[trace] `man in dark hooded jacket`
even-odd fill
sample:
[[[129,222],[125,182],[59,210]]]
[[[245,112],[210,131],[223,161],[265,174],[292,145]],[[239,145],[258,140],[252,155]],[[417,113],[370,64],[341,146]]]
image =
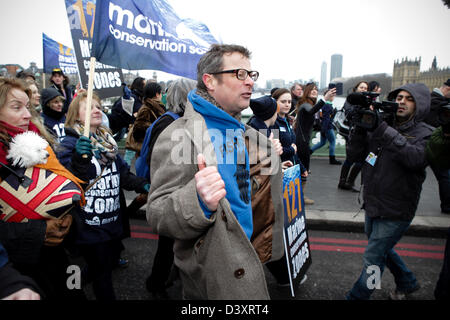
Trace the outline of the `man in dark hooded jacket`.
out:
[[[391,299],[406,299],[409,294],[419,289],[419,285],[413,273],[409,270],[393,248],[405,233],[415,215],[426,174],[425,169],[427,165],[425,154],[425,146],[432,132],[432,127],[422,122],[430,110],[430,92],[423,83],[405,84],[388,94],[388,98],[398,103],[398,109],[390,124],[380,118],[371,133],[359,127],[350,135],[349,144],[349,156],[358,161],[364,162],[362,171],[364,208],[366,216],[365,221],[365,231],[368,237],[368,243],[364,255],[364,265],[361,275],[347,295],[347,299],[369,299],[371,294],[376,288],[380,288],[380,278],[386,265],[394,276],[397,287],[390,295]]]

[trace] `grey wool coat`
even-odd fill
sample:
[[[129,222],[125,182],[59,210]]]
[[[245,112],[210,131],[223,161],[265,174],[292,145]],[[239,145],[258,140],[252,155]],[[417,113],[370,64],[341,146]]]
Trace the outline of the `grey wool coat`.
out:
[[[202,116],[194,110],[192,104],[188,102],[184,116],[176,120],[159,136],[152,153],[150,171],[152,181],[146,211],[147,219],[152,228],[159,234],[174,238],[174,262],[179,269],[183,287],[183,294],[186,299],[217,299],[221,300],[238,299],[270,299],[263,269],[263,263],[280,259],[284,254],[283,239],[284,211],[283,211],[281,162],[279,156],[273,156],[274,150],[268,138],[248,126],[245,130],[252,130],[247,143],[249,153],[252,190],[253,232],[251,242],[247,237],[237,220],[226,198],[222,199],[217,210],[209,219],[205,216],[198,199],[194,176],[198,170],[197,155],[202,152],[205,156],[207,166],[217,165],[217,160],[205,122]],[[258,139],[269,146],[265,152],[255,146]],[[261,166],[272,169],[272,175],[265,175],[260,172]],[[266,196],[259,196],[257,192],[266,192]]]

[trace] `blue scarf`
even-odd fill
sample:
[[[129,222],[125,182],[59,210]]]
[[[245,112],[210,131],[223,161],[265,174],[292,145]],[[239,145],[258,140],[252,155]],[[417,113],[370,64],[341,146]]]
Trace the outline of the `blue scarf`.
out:
[[[249,161],[244,138],[245,126],[224,111],[220,109],[200,96],[193,90],[187,95],[195,110],[202,115],[206,123],[216,155],[218,164],[218,171],[225,183],[226,194],[226,198],[230,204],[232,210],[241,226],[250,240],[253,230],[250,182],[250,172]],[[207,217],[209,217],[211,213],[204,210]]]

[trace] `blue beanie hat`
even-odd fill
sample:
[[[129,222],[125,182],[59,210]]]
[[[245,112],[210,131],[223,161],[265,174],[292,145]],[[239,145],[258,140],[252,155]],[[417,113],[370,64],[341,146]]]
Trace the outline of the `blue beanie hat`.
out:
[[[263,96],[258,98],[250,100],[250,107],[256,117],[263,121],[267,120],[273,117],[273,116],[277,111],[277,103],[275,99],[270,96]]]

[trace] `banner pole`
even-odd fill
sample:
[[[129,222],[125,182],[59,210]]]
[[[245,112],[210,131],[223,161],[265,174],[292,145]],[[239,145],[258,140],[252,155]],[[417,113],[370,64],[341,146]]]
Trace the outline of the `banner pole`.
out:
[[[90,129],[91,111],[91,107],[93,91],[93,81],[95,72],[95,68],[96,58],[91,56],[90,60],[89,75],[87,93],[86,113],[84,127],[84,136],[88,137],[89,138]]]

